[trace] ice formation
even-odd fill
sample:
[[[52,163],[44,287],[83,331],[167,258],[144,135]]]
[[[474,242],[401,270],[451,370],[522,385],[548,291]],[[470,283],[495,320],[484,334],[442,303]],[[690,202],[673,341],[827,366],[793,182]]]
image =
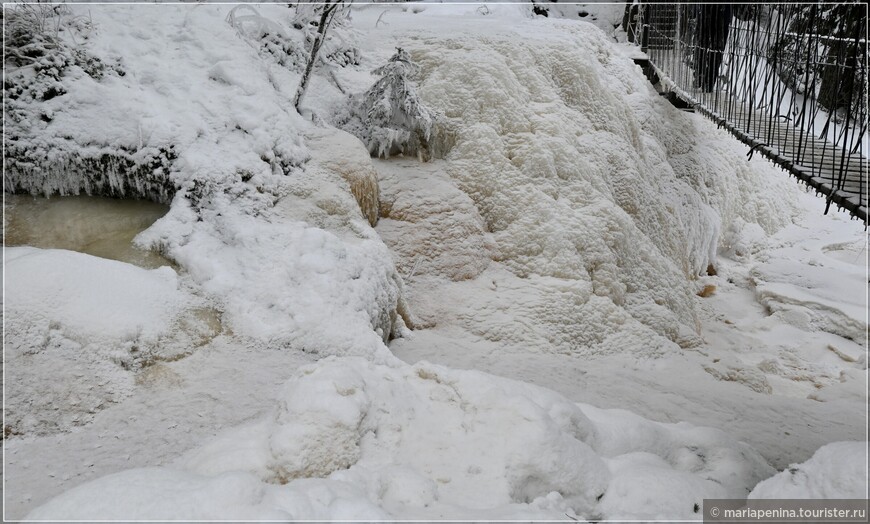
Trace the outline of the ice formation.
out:
[[[790,221],[791,209],[783,201],[769,202],[757,191],[759,186],[791,191],[782,181],[766,177],[763,162],[748,166],[733,144],[666,104],[655,104],[655,95],[639,71],[591,27],[562,24],[554,36],[525,34],[521,45],[515,37],[498,34],[441,37],[424,32],[409,41],[408,50],[422,67],[421,98],[444,116],[442,128],[454,143],[439,179],[468,196],[476,209],[457,225],[457,218],[434,225],[436,238],[450,238],[482,226],[487,240],[484,252],[493,264],[486,279],[498,283],[498,294],[490,294],[491,302],[462,305],[453,314],[471,331],[493,341],[553,347],[556,351],[588,355],[620,353],[629,348],[639,356],[656,356],[698,343],[693,280],[715,262],[721,234],[743,219],[772,232]],[[412,226],[404,228],[399,214],[384,233],[393,247]],[[412,183],[399,179],[398,195],[415,192]],[[500,316],[505,304],[511,304],[515,315]]]

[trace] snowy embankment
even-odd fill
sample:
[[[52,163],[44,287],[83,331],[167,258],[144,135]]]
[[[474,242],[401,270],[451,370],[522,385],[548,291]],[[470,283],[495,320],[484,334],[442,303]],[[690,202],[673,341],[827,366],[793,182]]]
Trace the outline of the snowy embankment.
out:
[[[20,127],[35,151],[58,143],[85,158],[91,151],[172,148],[174,157],[161,182],[173,195],[170,213],[138,237],[138,244],[157,247],[181,266],[180,276],[167,267],[150,272],[82,255],[44,253],[47,269],[16,267],[7,250],[7,277],[32,274],[35,287],[67,257],[81,262],[82,286],[99,271],[123,280],[106,293],[150,284],[130,304],[205,302],[221,310],[227,330],[186,359],[160,364],[179,377],[169,394],[138,391],[101,412],[76,434],[14,437],[6,443],[17,464],[6,472],[18,514],[41,519],[109,519],[696,518],[703,498],[742,497],[775,472],[756,450],[717,429],[652,421],[625,411],[596,408],[534,384],[427,363],[407,364],[392,356],[387,341],[400,353],[428,344],[461,354],[464,342],[511,364],[520,347],[528,354],[595,357],[613,356],[630,369],[679,369],[685,348],[702,348],[695,280],[715,263],[720,231],[739,239],[743,222],[771,233],[790,222],[794,210],[783,200],[766,200],[756,186],[787,194],[789,186],[738,160],[740,151],[716,146],[716,134],[669,113],[636,69],[592,25],[504,18],[476,37],[470,20],[397,14],[393,32],[356,35],[372,61],[313,79],[310,109],[326,119],[340,100],[339,81],[361,92],[397,40],[422,65],[421,94],[442,116],[439,139],[452,148],[445,159],[426,164],[378,161],[384,188],[363,145],[348,134],[303,121],[289,103],[299,72],[286,64],[295,36],[261,47],[225,22],[230,6],[92,6],[94,28],[83,48],[122,67],[126,74],[96,79],[73,67],[61,80],[66,94],[18,108],[35,116]],[[121,461],[106,458],[85,474],[75,460],[44,466],[62,471],[41,477],[38,451],[50,443],[91,461],[76,439],[119,432],[118,425],[145,431],[135,445],[154,452]],[[31,351],[25,332],[100,328],[94,318],[60,317],[65,309],[46,306],[44,326],[27,322],[26,300],[7,294],[7,325],[24,327],[6,333]],[[7,173],[9,188],[74,192],[95,188],[85,171],[63,177],[45,160],[32,181],[21,170]],[[57,277],[42,284],[42,295],[74,309],[77,294],[100,300],[97,292],[62,287]],[[164,399],[186,436],[142,426],[163,406],[152,399]],[[290,9],[263,5],[269,29],[293,35]],[[160,308],[144,338],[158,340],[174,319]],[[117,116],[110,122],[81,129],[77,123],[103,113]],[[357,22],[371,28],[379,12],[363,10]],[[327,357],[297,369],[301,352]],[[407,307],[400,272],[414,282]],[[431,328],[408,334],[403,319]],[[243,411],[227,414],[216,407],[225,401]],[[150,398],[148,413],[132,404]],[[552,385],[532,372],[527,381]],[[118,323],[122,343],[130,326]],[[701,132],[701,148],[687,147]],[[568,381],[582,376],[566,368]]]
[[[664,110],[638,69],[587,25],[554,24],[552,33],[523,34],[521,44],[511,35],[437,37],[424,32],[406,44],[425,70],[420,89],[422,96],[445,116],[442,126],[450,129],[455,143],[443,168],[421,166],[419,175],[406,165],[394,173],[385,164],[385,219],[378,229],[400,253],[400,270],[407,275],[417,263],[417,279],[443,279],[448,286],[471,288],[484,281],[500,290],[474,294],[486,301],[419,315],[443,322],[451,317],[489,341],[549,348],[553,351],[586,355],[626,354],[655,357],[700,343],[695,305],[696,277],[714,269],[720,230],[741,219],[772,232],[790,222],[792,209],[785,199],[767,199],[767,192],[794,192],[786,179],[764,177],[774,170],[754,171],[734,149],[717,145],[720,136]],[[426,200],[441,197],[450,189],[458,195],[443,205],[460,205],[464,215],[424,216],[443,211]],[[401,235],[411,230],[437,238],[461,239],[466,244],[405,242]],[[437,178],[438,193],[428,195],[427,179]],[[510,315],[496,315],[507,304],[519,304]]]

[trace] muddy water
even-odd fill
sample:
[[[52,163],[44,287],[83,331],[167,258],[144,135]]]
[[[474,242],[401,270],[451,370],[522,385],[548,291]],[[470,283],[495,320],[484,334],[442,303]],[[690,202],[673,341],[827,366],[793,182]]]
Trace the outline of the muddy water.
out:
[[[27,195],[16,195],[4,194],[4,241],[6,246],[17,246],[24,245],[42,248],[67,249],[105,258],[131,263],[144,268],[155,268],[166,265],[175,267],[173,263],[156,252],[140,249],[132,245],[132,239],[140,232],[147,228],[168,211],[168,206],[137,200],[123,200],[99,197],[77,196],[38,198]]]

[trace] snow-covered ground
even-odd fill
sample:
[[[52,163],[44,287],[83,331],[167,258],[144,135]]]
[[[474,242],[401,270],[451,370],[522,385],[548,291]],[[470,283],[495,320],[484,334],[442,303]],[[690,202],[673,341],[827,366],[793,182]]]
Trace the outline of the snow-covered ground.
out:
[[[59,249],[4,248],[5,373],[4,508],[6,518],[59,519],[652,519],[697,518],[703,498],[759,496],[852,496],[866,492],[867,318],[866,234],[857,222],[819,214],[822,204],[761,159],[746,161],[744,147],[700,117],[678,111],[658,97],[609,32],[575,20],[531,19],[527,5],[361,5],[325,49],[334,58],[317,69],[299,116],[290,102],[302,69],[294,61],[302,38],[292,23],[293,10],[277,3],[234,12],[251,17],[232,28],[229,5],[190,6],[89,6],[87,38],[78,47],[122,71],[96,77],[76,64],[61,77],[62,95],[14,104],[17,143],[39,169],[31,180],[20,166],[5,175],[6,188],[75,193],[91,189],[171,200],[170,212],[135,238],[137,247],[157,249],[177,266],[151,269]],[[398,45],[420,66],[419,96],[439,117],[434,138],[447,155],[425,163],[413,158],[371,159],[359,139],[329,126],[348,94],[365,91]],[[173,152],[141,185],[116,173],[114,165],[147,166]],[[108,178],[95,177],[84,160],[110,155]],[[604,9],[594,12],[606,29],[618,12]]]

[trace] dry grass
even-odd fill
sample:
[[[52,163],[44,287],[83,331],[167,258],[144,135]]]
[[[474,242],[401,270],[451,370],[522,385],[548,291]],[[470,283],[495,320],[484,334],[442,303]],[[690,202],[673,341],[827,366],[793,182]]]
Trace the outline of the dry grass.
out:
[[[697,294],[699,297],[706,298],[712,296],[716,290],[716,286],[708,284],[703,287]]]

